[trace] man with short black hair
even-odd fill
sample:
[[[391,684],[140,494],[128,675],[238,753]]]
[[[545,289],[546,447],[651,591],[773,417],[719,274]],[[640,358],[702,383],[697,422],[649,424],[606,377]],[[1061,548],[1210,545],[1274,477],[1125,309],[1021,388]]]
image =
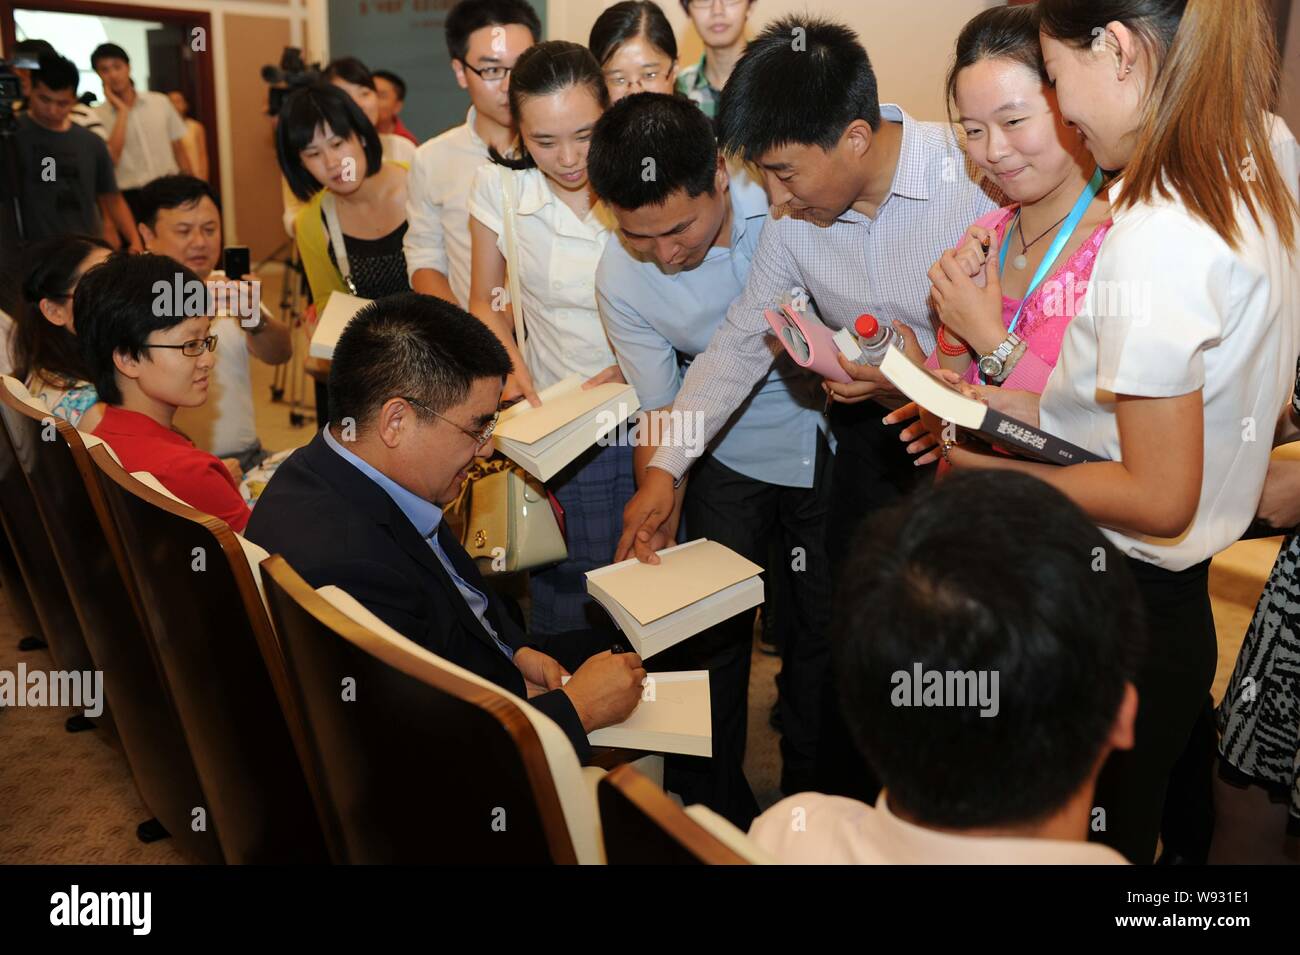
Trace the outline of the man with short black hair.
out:
[[[467,308],[471,273],[468,198],[476,169],[489,160],[489,146],[504,156],[513,148],[516,135],[510,115],[507,76],[521,54],[541,39],[541,22],[528,0],[461,0],[446,17],[445,36],[457,84],[468,92],[472,103],[464,123],[427,141],[417,150],[408,179],[408,228],[403,241],[410,286],[417,292],[438,296]]]
[[[891,864],[1125,864],[1118,851],[1085,840],[1105,827],[1105,807],[1092,806],[1097,777],[1108,758],[1124,758],[1133,744],[1138,698],[1133,682],[1145,643],[1142,603],[1126,564],[1089,517],[1061,493],[1035,478],[1008,472],[959,472],[935,487],[872,517],[857,536],[845,574],[854,584],[841,596],[833,645],[843,708],[856,741],[884,784],[875,806],[812,792],[795,795],[772,807],[755,822],[749,836],[783,862]]]
[[[212,319],[213,334],[218,336],[217,362],[211,378],[208,401],[197,407],[184,409],[177,417],[178,424],[198,445],[221,458],[236,461],[241,472],[254,468],[268,455],[258,438],[251,380],[250,355],[270,365],[286,363],[293,354],[290,328],[274,318],[251,289],[244,297],[246,304],[258,306],[254,314],[239,315],[236,308],[228,307]],[[224,281],[225,273],[216,269],[223,253],[221,211],[209,183],[189,175],[172,175],[158,178],[141,189],[137,202],[140,236],[149,251],[169,256],[205,280]],[[237,296],[232,293],[224,304],[230,307]],[[244,281],[259,282],[254,276],[244,276]]]
[[[132,84],[129,56],[119,45],[103,42],[91,54],[91,66],[103,83],[105,103],[97,108],[107,133],[107,144],[116,169],[118,184],[137,219],[141,217],[134,204],[140,189],[155,178],[178,172],[192,174],[184,146],[185,126],[166,94],[150,91],[137,91]]]
[[[472,461],[493,454],[491,438],[510,361],[503,347],[488,328],[458,307],[434,297],[411,293],[378,300],[352,318],[335,348],[329,379],[330,420],[314,440],[280,465],[260,498],[246,536],[266,549],[282,555],[314,588],[332,584],[345,590],[395,630],[439,656],[522,696],[561,725],[582,759],[589,757],[588,732],[626,719],[638,703],[645,672],[636,653],[610,653],[614,633],[570,632],[540,642],[524,633],[485,584],[473,562],[443,522],[443,508],[458,495]]]
[[[57,51],[48,41],[32,38],[16,41],[13,47],[14,72],[19,76],[23,99],[14,104],[14,112],[19,113],[25,110],[31,89],[30,76],[34,69],[17,64],[30,60],[38,61],[41,56],[48,54],[57,55]],[[82,99],[78,99],[73,105],[70,115],[72,122],[96,134],[102,139],[107,139],[107,133],[95,112]],[[89,94],[85,94],[88,98],[94,98]]]
[[[644,408],[635,455],[638,482],[656,451],[654,421],[670,410],[689,364],[703,351],[743,290],[768,209],[765,191],[746,175],[730,175],[707,116],[682,97],[645,93],[626,97],[605,113],[595,127],[587,165],[592,187],[615,215],[621,241],[608,243],[596,274],[597,300],[607,332],[628,382],[634,385]],[[782,791],[795,792],[810,787],[827,650],[830,572],[824,546],[831,454],[825,439],[818,380],[783,356],[735,410],[677,491],[677,511],[661,532],[660,547],[675,540],[678,515],[683,515],[687,537],[714,539],[767,568],[767,616],[782,597],[789,603],[777,609],[792,623],[782,658],[780,708],[782,725]],[[700,800],[745,828],[756,807],[745,817],[743,802],[750,792],[742,774],[754,612],[741,614],[665,654],[663,666],[710,670],[715,745],[710,766],[676,757],[666,766],[666,784],[689,801]],[[788,560],[797,567],[791,591],[771,591],[770,582]],[[769,560],[769,545],[775,538],[781,567]]]
[[[756,250],[746,286],[707,348],[692,365],[673,404],[674,420],[702,420],[705,440],[711,440],[772,366],[770,328],[763,314],[789,295],[832,329],[851,328],[859,314],[870,313],[911,335],[914,358],[933,350],[935,338],[928,270],[978,217],[998,207],[1000,201],[970,177],[968,160],[951,126],[915,121],[895,105],[881,104],[870,59],[851,29],[826,19],[793,15],[774,22],[748,46],[723,93],[717,123],[721,147],[760,167],[773,207]],[[915,468],[895,428],[881,423],[888,409],[876,400],[897,404],[899,397],[875,367],[839,360],[850,383],[823,381],[832,404],[831,423],[836,442],[826,549],[833,564],[839,562],[864,514],[907,493],[933,471]],[[626,511],[620,550],[650,561],[649,543],[675,506],[673,486],[689,470],[688,445],[670,428]],[[818,751],[820,789],[871,796],[860,788],[866,777],[835,713],[823,714]]]
[[[16,120],[15,142],[19,159],[21,188],[19,194],[24,239],[35,240],[77,233],[91,236],[114,235],[119,231],[132,236],[131,250],[139,251],[139,239],[134,237],[134,220],[118,189],[111,159],[102,139],[70,120],[80,76],[74,63],[50,51],[41,55],[38,68],[29,72],[27,108]]]
[[[403,124],[400,115],[403,108],[407,90],[405,81],[394,72],[386,70],[376,70],[372,72],[378,100],[379,116],[376,128],[379,133],[397,135],[407,139],[416,146],[420,146],[420,141],[413,132]]]

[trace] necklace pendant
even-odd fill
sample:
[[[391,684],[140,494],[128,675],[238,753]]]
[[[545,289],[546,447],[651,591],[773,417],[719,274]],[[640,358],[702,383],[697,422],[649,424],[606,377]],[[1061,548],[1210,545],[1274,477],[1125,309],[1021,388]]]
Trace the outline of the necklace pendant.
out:
[[[1012,265],[1018,270],[1022,271],[1027,268],[1028,262],[1027,257],[1022,254],[1016,256],[1013,260]]]

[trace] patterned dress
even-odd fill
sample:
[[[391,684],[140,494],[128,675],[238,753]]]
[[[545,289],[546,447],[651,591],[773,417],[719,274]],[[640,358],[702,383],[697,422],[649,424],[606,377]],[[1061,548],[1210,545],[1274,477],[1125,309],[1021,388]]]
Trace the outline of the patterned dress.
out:
[[[1230,768],[1289,803],[1288,833],[1300,836],[1300,531],[1293,531],[1286,539],[1261,596],[1239,654],[1234,673],[1218,711],[1221,758]]]
[[[94,385],[88,382],[71,382],[56,376],[47,376],[39,372],[33,372],[25,383],[30,394],[45,406],[49,412],[66,421],[74,427],[78,427],[85,412],[99,400]]]

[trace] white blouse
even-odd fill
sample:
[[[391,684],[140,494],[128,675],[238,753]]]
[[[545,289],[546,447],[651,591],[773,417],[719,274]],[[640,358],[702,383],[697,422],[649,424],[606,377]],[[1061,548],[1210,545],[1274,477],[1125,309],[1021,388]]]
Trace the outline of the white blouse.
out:
[[[469,214],[498,235],[497,248],[509,259],[502,222],[504,203],[501,173],[515,176],[517,240],[520,261],[517,265],[526,337],[524,356],[538,391],[574,373],[589,377],[616,363],[599,315],[595,291],[595,273],[614,223],[607,209],[599,203],[582,220],[553,193],[540,169],[513,171],[490,162],[477,169],[470,195]]]
[[[1240,537],[1255,516],[1269,462],[1275,425],[1294,383],[1300,339],[1300,259],[1283,247],[1274,224],[1266,215],[1262,231],[1240,204],[1235,213],[1242,232],[1239,251],[1177,202],[1158,200],[1113,212],[1114,225],[1101,247],[1082,307],[1067,329],[1058,361],[1041,398],[1040,417],[1043,428],[1113,461],[1121,459],[1114,395],[1173,397],[1204,389],[1204,471],[1198,508],[1190,525],[1178,539],[1159,539],[1102,528],[1123,553],[1176,572],[1216,555]],[[1111,188],[1112,204],[1119,198],[1122,182]]]

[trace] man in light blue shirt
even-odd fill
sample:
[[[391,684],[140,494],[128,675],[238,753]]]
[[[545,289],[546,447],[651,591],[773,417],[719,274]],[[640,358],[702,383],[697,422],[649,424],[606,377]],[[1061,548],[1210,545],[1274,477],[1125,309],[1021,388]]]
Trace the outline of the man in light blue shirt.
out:
[[[731,175],[717,149],[708,118],[681,98],[646,93],[627,98],[607,112],[595,129],[588,165],[593,187],[618,220],[620,242],[609,242],[596,274],[597,300],[621,368],[646,410],[635,437],[638,478],[656,452],[657,419],[671,407],[690,362],[705,349],[743,289],[768,209],[765,191],[747,175]],[[772,593],[772,579],[786,568],[768,566],[769,612],[775,595],[789,603],[778,611],[792,623],[782,653],[780,713],[783,726],[783,790],[805,789],[812,766],[827,648],[828,569],[824,547],[830,457],[818,380],[782,355],[697,454],[688,484],[679,484],[674,517],[664,526],[658,547],[668,545],[683,518],[687,537],[715,539],[757,563],[769,564],[770,542],[794,570],[791,587]],[[665,785],[689,799],[699,799],[744,827],[754,799],[742,772],[754,614],[741,614],[684,644],[655,663],[666,668],[706,668],[710,671],[714,726],[712,767],[683,759],[666,766]],[[704,430],[683,422],[683,431]]]

